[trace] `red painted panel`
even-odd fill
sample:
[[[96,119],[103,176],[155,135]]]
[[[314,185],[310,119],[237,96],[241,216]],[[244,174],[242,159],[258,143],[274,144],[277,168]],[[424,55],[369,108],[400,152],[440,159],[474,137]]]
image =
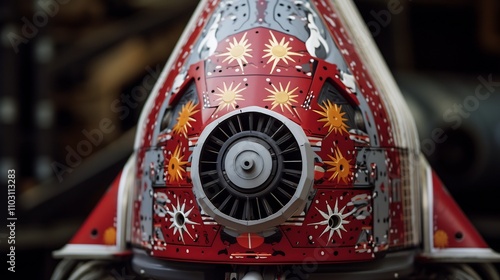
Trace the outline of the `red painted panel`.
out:
[[[462,211],[448,192],[436,174],[433,172],[434,215],[433,220],[433,228],[434,248],[488,248],[488,246]]]

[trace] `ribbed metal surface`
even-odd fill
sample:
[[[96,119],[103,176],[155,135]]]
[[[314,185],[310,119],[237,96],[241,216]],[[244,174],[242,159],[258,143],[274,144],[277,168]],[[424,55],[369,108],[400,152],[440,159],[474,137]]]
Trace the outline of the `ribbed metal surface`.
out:
[[[205,142],[200,157],[200,177],[204,192],[209,200],[220,212],[240,220],[258,220],[268,217],[282,209],[291,199],[296,191],[302,172],[302,156],[297,142],[292,133],[285,124],[269,115],[253,112],[236,115],[220,123],[218,127],[214,129]],[[247,171],[247,165],[252,165]]]

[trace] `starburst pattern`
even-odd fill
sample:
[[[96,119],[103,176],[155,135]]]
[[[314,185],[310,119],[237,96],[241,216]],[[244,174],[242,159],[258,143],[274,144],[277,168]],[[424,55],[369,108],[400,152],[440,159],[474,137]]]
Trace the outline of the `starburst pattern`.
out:
[[[214,95],[220,97],[215,102],[219,102],[218,107],[216,111],[219,111],[225,108],[226,108],[228,111],[231,106],[234,110],[236,107],[237,101],[244,100],[241,94],[238,94],[246,89],[245,87],[244,87],[240,89],[239,86],[240,88],[241,83],[237,84],[234,88],[233,85],[233,81],[228,87],[224,81],[223,85],[223,89],[219,88],[217,88],[220,93]]]
[[[290,51],[293,48],[288,46],[290,42],[289,41],[285,43],[285,37],[282,37],[280,43],[276,38],[270,30],[271,39],[269,39],[269,44],[264,45],[268,48],[263,51],[267,53],[261,58],[265,58],[270,57],[266,64],[273,63],[272,68],[270,73],[272,73],[277,65],[281,61],[285,62],[288,66],[288,61],[296,62],[291,56],[302,56],[302,54],[295,52]]]
[[[194,206],[187,211],[185,210],[186,206],[186,200],[181,204],[179,203],[179,199],[177,199],[177,206],[171,205],[172,211],[171,212],[168,208],[166,213],[170,216],[169,220],[171,223],[169,229],[174,229],[174,236],[178,232],[181,240],[185,245],[184,236],[184,232],[188,234],[191,239],[194,239],[189,232],[186,225],[199,225],[199,224],[190,220],[189,216],[194,207]]]
[[[338,208],[338,200],[337,198],[333,211],[330,206],[326,201],[327,211],[328,212],[324,212],[316,207],[315,207],[320,214],[324,220],[315,223],[307,224],[310,225],[324,225],[325,228],[319,237],[323,236],[327,232],[329,232],[328,242],[330,242],[333,235],[336,231],[340,238],[342,238],[341,230],[348,232],[344,227],[345,224],[349,224],[350,221],[344,220],[354,212],[354,210],[348,213],[344,214],[345,206],[339,211]]]
[[[327,169],[327,172],[333,172],[329,179],[330,180],[337,179],[339,183],[341,179],[346,184],[350,179],[351,168],[350,161],[345,158],[339,148],[337,147],[335,151],[332,148],[332,153],[334,153],[334,156],[328,155],[331,161],[326,161],[324,162],[332,168]]]
[[[343,117],[345,114],[345,112],[342,112],[342,106],[338,106],[337,104],[332,104],[329,99],[326,103],[324,101],[323,104],[325,106],[319,105],[322,111],[316,110],[313,111],[317,113],[324,117],[317,121],[326,123],[323,127],[329,126],[328,132],[335,131],[333,132],[343,134],[343,132],[348,133],[347,129],[348,127],[346,123],[347,119]]]
[[[184,167],[188,162],[187,161],[183,161],[183,156],[181,156],[181,150],[180,146],[181,145],[177,146],[168,162],[168,167],[167,171],[169,176],[169,183],[175,182],[183,179],[183,175],[186,171]]]
[[[188,101],[187,103],[183,105],[180,111],[177,119],[177,123],[175,125],[172,132],[182,134],[186,136],[187,135],[188,127],[192,127],[191,122],[195,122],[196,120],[192,117],[195,113],[199,112],[199,110],[195,110],[196,106],[197,105],[192,102],[194,101]]]
[[[229,47],[226,48],[227,52],[217,55],[220,56],[227,56],[222,62],[229,61],[229,64],[236,60],[240,68],[243,72],[243,64],[248,62],[246,57],[253,57],[250,53],[253,49],[250,49],[251,44],[247,44],[249,40],[245,38],[247,34],[246,32],[238,42],[236,38],[237,37],[233,37],[233,42],[229,42]]]
[[[298,102],[293,98],[295,98],[299,95],[293,95],[293,93],[299,88],[297,87],[290,91],[289,89],[290,85],[289,81],[287,85],[284,89],[283,86],[280,82],[279,85],[279,90],[273,85],[272,84],[273,89],[270,89],[266,88],[267,91],[271,93],[271,95],[269,95],[267,99],[264,99],[264,101],[272,101],[272,108],[273,110],[278,104],[283,112],[283,107],[287,108],[290,113],[292,113],[291,106],[293,101],[294,103]]]

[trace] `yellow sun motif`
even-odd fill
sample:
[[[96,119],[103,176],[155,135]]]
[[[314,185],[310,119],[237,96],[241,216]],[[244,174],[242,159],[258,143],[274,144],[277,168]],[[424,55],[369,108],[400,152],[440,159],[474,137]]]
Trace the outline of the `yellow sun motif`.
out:
[[[183,179],[183,175],[186,171],[183,166],[184,166],[188,163],[185,161],[183,161],[183,156],[181,156],[181,150],[180,146],[177,146],[168,162],[168,167],[167,171],[169,176],[169,183],[171,183],[175,181],[178,181]]]
[[[434,243],[435,247],[440,248],[444,248],[448,246],[448,237],[447,233],[443,230],[437,230],[434,234]]]
[[[197,121],[192,117],[195,113],[199,112],[199,110],[195,110],[196,105],[192,101],[188,101],[185,105],[183,105],[180,111],[178,116],[176,125],[174,126],[173,131],[175,133],[181,133],[185,135],[187,134],[188,128],[188,127],[192,127],[191,123],[189,122],[194,121],[192,122]]]
[[[347,119],[343,117],[346,113],[341,111],[342,106],[337,106],[337,104],[332,104],[329,99],[326,104],[323,101],[323,106],[319,105],[323,111],[313,110],[317,113],[324,117],[324,118],[317,120],[321,122],[325,122],[325,125],[323,127],[329,126],[328,132],[331,132],[332,130],[341,134],[344,132],[348,133],[347,129],[348,127],[345,122]]]
[[[324,162],[328,165],[332,167],[327,170],[327,172],[333,171],[333,173],[328,180],[332,180],[336,178],[339,183],[341,179],[344,183],[346,183],[351,180],[350,176],[351,170],[350,160],[347,160],[342,154],[339,148],[337,147],[335,151],[331,151],[334,152],[334,158],[330,155],[327,156],[332,160],[330,161],[326,161]]]
[[[226,108],[229,110],[229,107],[236,108],[237,101],[242,100],[244,100],[241,94],[238,94],[247,88],[243,88],[239,89],[239,88],[241,84],[242,83],[240,83],[234,87],[233,86],[233,81],[228,88],[225,82],[223,84],[224,89],[216,88],[221,92],[218,94],[214,94],[219,97],[215,102],[219,102],[216,112]]]
[[[290,51],[293,48],[288,46],[290,42],[285,42],[285,37],[283,37],[279,43],[276,38],[272,32],[270,31],[272,38],[273,39],[269,39],[269,44],[264,45],[268,48],[263,51],[268,53],[261,58],[269,57],[267,64],[273,61],[273,65],[270,73],[272,73],[279,62],[282,61],[288,64],[288,60],[295,62],[295,61],[291,56],[295,55],[296,56],[302,56],[302,54]]]
[[[226,56],[226,58],[221,62],[225,62],[229,60],[229,64],[236,60],[240,67],[243,72],[243,63],[248,63],[246,57],[253,57],[249,52],[253,50],[249,48],[252,44],[247,44],[248,40],[246,37],[247,33],[246,32],[238,42],[234,36],[233,38],[233,42],[229,42],[229,47],[226,48],[227,52],[217,55],[220,56]]]
[[[294,90],[289,91],[290,82],[288,82],[288,83],[285,89],[284,89],[282,84],[280,82],[279,85],[280,89],[279,90],[273,85],[272,84],[273,89],[270,89],[266,88],[267,91],[271,93],[271,95],[269,95],[267,99],[264,99],[264,101],[273,101],[271,110],[272,109],[274,109],[278,104],[283,112],[283,107],[285,107],[292,113],[291,107],[292,103],[293,102],[297,102],[294,98],[298,96],[299,95],[293,95],[293,93],[299,88],[297,87],[293,89]]]

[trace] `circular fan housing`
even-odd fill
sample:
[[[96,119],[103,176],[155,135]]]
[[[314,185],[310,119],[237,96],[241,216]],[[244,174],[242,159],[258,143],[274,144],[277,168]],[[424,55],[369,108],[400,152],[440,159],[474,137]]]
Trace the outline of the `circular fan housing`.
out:
[[[198,143],[193,152],[192,167],[193,190],[202,209],[220,224],[241,232],[259,232],[283,223],[296,212],[304,207],[312,187],[314,171],[314,156],[306,137],[301,127],[278,113],[258,107],[249,107],[228,114],[207,126],[200,136]]]

